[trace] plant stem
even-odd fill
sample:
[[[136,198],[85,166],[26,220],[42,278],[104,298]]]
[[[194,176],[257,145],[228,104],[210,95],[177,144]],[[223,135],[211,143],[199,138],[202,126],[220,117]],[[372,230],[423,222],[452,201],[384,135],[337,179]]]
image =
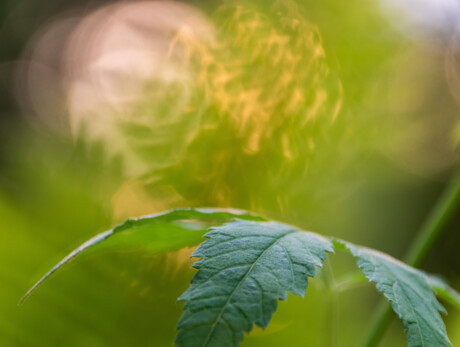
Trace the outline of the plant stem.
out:
[[[429,251],[433,246],[441,234],[443,229],[458,207],[460,200],[460,170],[454,177],[439,199],[422,226],[414,242],[410,247],[405,258],[406,264],[416,267],[420,266],[425,259]],[[378,309],[369,334],[367,340],[363,346],[368,347],[373,347],[377,346],[387,329],[393,317],[391,305],[386,302],[380,305]]]
[[[328,258],[324,263],[323,272],[323,276],[325,285],[328,292],[328,308],[326,318],[326,322],[328,329],[326,329],[327,338],[324,340],[327,341],[326,346],[331,347],[336,347],[338,338],[338,295],[336,289],[335,281],[331,265]]]
[[[420,266],[425,259],[428,253],[442,232],[444,227],[450,219],[458,207],[460,200],[460,172],[453,179],[440,198],[428,217],[425,223],[422,227],[415,241],[410,248],[405,258],[406,263],[412,266],[416,267]]]
[[[383,336],[391,321],[393,317],[393,314],[391,306],[388,302],[384,302],[382,301],[378,307],[372,323],[372,328],[369,335],[368,335],[363,347],[376,347]]]

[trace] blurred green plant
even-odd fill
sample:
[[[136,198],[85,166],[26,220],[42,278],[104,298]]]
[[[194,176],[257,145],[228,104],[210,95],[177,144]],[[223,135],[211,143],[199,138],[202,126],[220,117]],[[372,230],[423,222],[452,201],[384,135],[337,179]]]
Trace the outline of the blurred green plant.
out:
[[[58,143],[45,149],[43,144],[18,140],[4,147],[9,159],[1,183],[16,206],[1,210],[5,234],[2,253],[9,283],[15,283],[16,291],[1,295],[13,303],[26,286],[37,264],[69,243],[68,237],[81,237],[85,230],[106,229],[107,223],[146,213],[127,209],[142,205],[142,211],[159,211],[179,206],[235,206],[294,223],[365,244],[373,243],[393,254],[401,252],[441,184],[413,174],[411,162],[428,157],[413,138],[434,133],[433,127],[417,120],[420,115],[434,123],[443,123],[441,136],[430,138],[425,147],[431,151],[447,141],[444,129],[451,125],[431,115],[451,114],[437,76],[426,76],[424,63],[433,57],[421,48],[401,62],[401,49],[412,51],[414,47],[397,39],[379,18],[372,2],[359,1],[351,5],[330,0],[314,3],[276,1],[268,7],[265,1],[229,1],[215,12],[216,41],[206,46],[183,31],[174,37],[171,59],[184,65],[185,77],[166,85],[161,81],[152,81],[146,85],[140,100],[124,110],[126,117],[118,123],[123,134],[114,141],[125,140],[149,170],[140,178],[159,205],[149,209],[144,195],[114,193],[113,175],[119,176],[120,166],[108,163],[100,146],[87,158],[76,152],[74,158],[67,158],[73,146]],[[180,307],[171,305],[186,282],[170,281],[171,273],[162,263],[135,278],[135,265],[111,255],[102,271],[94,260],[83,275],[73,272],[69,282],[74,300],[67,300],[67,290],[52,290],[42,301],[36,300],[23,310],[7,310],[0,329],[0,340],[13,345],[36,345],[38,340],[53,346],[65,344],[70,335],[76,345],[170,344]],[[336,325],[338,292],[361,283],[364,276],[352,274],[336,281],[327,265],[321,274],[326,292],[310,288],[307,306],[294,296],[287,312],[280,306],[276,318],[285,315],[263,334],[257,328],[245,342],[250,345],[295,344],[307,335],[313,346],[321,333],[317,310],[306,319],[302,314],[325,299],[330,329],[323,338],[333,345],[339,334],[344,345],[353,345],[367,318],[358,316],[372,306],[359,295],[340,302],[357,318],[342,325],[340,335]],[[214,221],[196,221],[185,220],[134,227],[134,221],[126,222],[126,229],[98,244],[102,248],[140,246],[149,254],[198,244],[203,233]],[[437,251],[435,262],[441,264],[441,273],[453,272],[452,281],[458,280],[458,263],[455,252]],[[127,284],[136,290],[140,280],[150,294],[136,300],[119,284]],[[377,333],[373,332],[370,345],[375,345],[390,320],[378,318]],[[429,165],[430,179],[451,161],[435,153],[442,165]],[[432,227],[441,230],[446,218],[435,218],[426,227],[429,239],[433,238]],[[446,294],[453,293],[445,285],[430,277],[433,288]],[[400,168],[387,158],[389,145],[392,160],[396,152]],[[12,150],[17,143],[28,149],[26,154]],[[22,232],[14,223],[15,219],[27,221]],[[155,307],[158,319],[152,323],[149,306]],[[45,324],[42,318],[45,309],[53,323]],[[20,268],[12,259],[16,258],[28,267]],[[392,317],[391,308],[387,304],[385,317]],[[421,243],[426,252],[434,243]],[[127,271],[133,279],[131,284],[124,276]],[[111,276],[118,279],[117,284],[106,280]],[[449,319],[455,330],[458,319]],[[302,10],[307,10],[309,22],[302,15]],[[375,157],[383,148],[384,158]],[[344,111],[336,118],[344,100]],[[107,208],[112,197],[115,208]],[[13,245],[9,229],[15,232]],[[43,253],[42,258],[32,256],[37,252]],[[450,295],[452,302],[457,303],[455,295]]]

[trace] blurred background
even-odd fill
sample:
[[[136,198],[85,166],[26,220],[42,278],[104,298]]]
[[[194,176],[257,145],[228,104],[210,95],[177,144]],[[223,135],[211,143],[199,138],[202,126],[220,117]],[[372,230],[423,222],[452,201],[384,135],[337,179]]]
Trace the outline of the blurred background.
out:
[[[329,0],[319,2],[271,1],[160,1],[46,0],[3,0],[0,6],[0,345],[6,346],[172,346],[183,304],[175,302],[193,277],[189,249],[158,255],[141,248],[110,250],[80,258],[38,290],[21,308],[16,305],[19,299],[38,278],[73,247],[127,218],[188,206],[233,207],[247,209],[271,218],[382,250],[401,259],[458,164],[458,146],[460,138],[460,4],[455,0],[357,0],[352,3]],[[242,346],[322,346],[328,333],[321,284],[312,279],[305,301],[292,295],[279,308],[266,331],[256,328],[246,337]],[[339,346],[357,346],[380,297],[370,284],[340,294]],[[426,261],[423,269],[444,275],[456,289],[460,289],[460,213],[456,214]],[[460,313],[445,303],[450,313],[445,319],[453,346],[460,345]],[[394,321],[381,346],[406,346],[402,323]],[[355,268],[350,256],[339,254],[332,263],[337,276]]]

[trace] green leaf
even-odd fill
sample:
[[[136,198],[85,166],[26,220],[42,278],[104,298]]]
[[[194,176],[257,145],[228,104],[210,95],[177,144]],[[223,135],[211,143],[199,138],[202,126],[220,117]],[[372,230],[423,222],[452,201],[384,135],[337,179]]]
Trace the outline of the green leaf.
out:
[[[447,282],[440,277],[428,274],[425,274],[428,282],[438,297],[443,299],[460,310],[460,293],[459,293],[449,286]]]
[[[386,254],[367,248],[358,246],[342,241],[337,241],[343,244],[358,259],[357,264],[368,280],[375,283],[377,288],[391,303],[394,311],[402,319],[407,335],[407,339],[410,347],[430,347],[435,346],[439,347],[451,345],[447,335],[445,326],[439,312],[447,313],[437,300],[427,276],[424,272],[415,269]]]
[[[333,252],[332,242],[316,234],[301,231],[291,226],[273,222],[253,222],[240,220],[214,228],[204,236],[208,238],[191,256],[202,258],[193,265],[199,270],[192,280],[190,287],[179,299],[186,301],[185,311],[178,324],[179,332],[175,343],[182,347],[238,346],[244,335],[251,330],[254,323],[261,327],[267,327],[272,314],[276,309],[278,299],[286,300],[288,291],[303,297],[308,284],[308,277],[315,276],[315,266],[321,266],[327,252]]]
[[[201,208],[197,209],[189,208],[176,209],[161,213],[134,219],[129,219],[110,230],[99,234],[88,240],[71,252],[65,257],[28,290],[26,294],[20,299],[19,304],[22,304],[32,292],[54,273],[64,265],[76,257],[100,244],[104,241],[107,246],[117,247],[122,246],[141,246],[152,252],[157,252],[173,250],[191,245],[195,245],[199,243],[204,232],[211,225],[217,225],[237,217],[240,219],[260,221],[266,220],[264,218],[253,215],[245,211],[234,209],[223,209]],[[106,241],[110,238],[110,242]]]

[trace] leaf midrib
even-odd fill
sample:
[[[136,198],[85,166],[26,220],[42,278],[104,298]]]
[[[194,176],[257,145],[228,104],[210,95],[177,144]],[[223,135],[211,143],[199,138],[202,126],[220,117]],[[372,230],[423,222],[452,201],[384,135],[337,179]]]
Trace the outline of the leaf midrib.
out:
[[[223,306],[212,326],[210,331],[207,336],[202,346],[202,347],[206,347],[214,331],[226,308],[230,302],[232,298],[235,293],[246,279],[249,275],[254,267],[263,255],[277,243],[285,237],[290,234],[299,232],[295,230],[291,230],[280,237],[276,239],[260,254],[254,262],[249,268],[243,277],[235,287],[229,296],[229,297]],[[232,337],[232,343],[233,341],[233,335]]]
[[[395,279],[395,281],[392,287],[395,300],[397,300],[397,296],[394,288],[396,284],[397,285],[404,296],[404,298],[412,314],[414,320],[413,324],[414,322],[418,332],[418,335],[422,343],[422,346],[428,346],[425,342],[425,336],[424,336],[418,316],[415,312],[414,307],[410,299],[410,295],[408,295],[405,289],[397,279]],[[411,322],[410,321],[406,319],[408,326]],[[407,332],[409,335],[409,330]]]
[[[390,274],[394,281],[391,287],[392,292],[393,296],[393,300],[400,306],[398,302],[398,296],[395,289],[395,286],[399,287],[399,289],[403,295],[406,303],[412,314],[414,320],[413,322],[415,325],[418,332],[417,336],[418,335],[422,343],[421,347],[426,346],[425,341],[425,337],[421,328],[421,325],[418,318],[418,315],[415,313],[414,308],[410,299],[410,295],[408,295],[403,285],[402,281],[398,279],[398,276],[394,276],[394,272],[400,270],[396,270],[389,266],[381,262],[380,259],[377,259],[378,265],[375,269],[374,274],[379,270],[381,270],[386,273]],[[407,319],[403,319],[401,315],[400,317],[410,325],[410,321]],[[407,330],[407,334],[409,334],[409,330]],[[399,315],[402,313],[398,313]]]

